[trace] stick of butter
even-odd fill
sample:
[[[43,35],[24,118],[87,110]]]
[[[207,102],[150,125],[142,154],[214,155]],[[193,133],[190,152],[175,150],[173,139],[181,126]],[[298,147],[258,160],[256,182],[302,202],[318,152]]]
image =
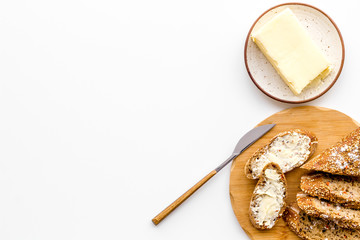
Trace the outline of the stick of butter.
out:
[[[303,89],[313,81],[324,79],[329,74],[331,70],[330,64],[326,58],[310,37],[308,33],[290,9],[286,8],[261,27],[261,28],[252,34],[251,33],[251,38],[270,62],[284,81],[290,88],[295,95],[297,95],[301,93]]]

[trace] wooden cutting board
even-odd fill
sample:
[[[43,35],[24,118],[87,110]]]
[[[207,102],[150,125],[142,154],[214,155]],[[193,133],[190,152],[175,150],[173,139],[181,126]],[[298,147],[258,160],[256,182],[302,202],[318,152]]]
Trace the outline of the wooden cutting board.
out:
[[[249,219],[248,215],[250,200],[257,181],[253,180],[247,179],[244,173],[244,167],[246,162],[252,155],[255,151],[268,143],[272,137],[281,132],[295,128],[301,128],[313,132],[317,137],[319,142],[318,147],[314,155],[315,156],[338,141],[343,137],[359,126],[357,122],[348,116],[338,111],[320,107],[304,106],[289,109],[279,112],[269,117],[257,125],[272,124],[277,124],[274,128],[265,135],[235,159],[231,167],[230,182],[230,196],[233,210],[236,216],[238,221],[243,229],[251,239],[257,239],[261,240],[270,239],[276,240],[281,239],[292,240],[296,240],[300,239],[288,228],[281,218],[272,230],[258,230],[254,228]],[[295,201],[296,193],[300,190],[299,185],[300,177],[307,171],[297,168],[292,171],[285,174],[288,184],[288,196],[287,203]]]

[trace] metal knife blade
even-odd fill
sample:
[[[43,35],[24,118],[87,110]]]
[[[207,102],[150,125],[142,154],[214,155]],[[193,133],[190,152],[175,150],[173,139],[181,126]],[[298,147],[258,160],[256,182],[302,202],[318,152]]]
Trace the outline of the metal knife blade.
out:
[[[277,124],[266,124],[268,125],[263,125],[255,128],[246,133],[238,142],[231,156],[215,169],[217,173],[218,172],[230,162],[234,159],[250,146],[269,131]]]
[[[250,146],[265,134],[273,128],[276,124],[266,124],[268,125],[263,125],[255,128],[251,130],[242,137],[238,142],[233,152],[233,154],[238,154],[238,155]]]

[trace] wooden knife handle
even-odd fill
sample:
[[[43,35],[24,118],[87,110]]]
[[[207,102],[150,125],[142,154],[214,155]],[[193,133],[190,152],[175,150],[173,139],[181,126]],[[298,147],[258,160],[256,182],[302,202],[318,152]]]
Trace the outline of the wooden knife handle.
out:
[[[204,184],[216,174],[217,172],[218,171],[214,170],[207,175],[203,178],[186,192],[177,199],[161,212],[155,217],[152,220],[152,222],[156,225],[158,224],[167,216],[180,205],[187,199],[195,192]]]

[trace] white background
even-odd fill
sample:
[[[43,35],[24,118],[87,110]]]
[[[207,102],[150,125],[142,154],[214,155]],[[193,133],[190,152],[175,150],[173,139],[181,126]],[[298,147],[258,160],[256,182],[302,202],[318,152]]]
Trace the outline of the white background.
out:
[[[246,34],[254,21],[263,11],[283,1],[267,0],[246,1],[236,0],[184,0],[118,1],[98,0],[26,1],[0,1],[0,239],[53,239],[161,239],[243,239],[247,238],[234,216],[229,199],[229,165],[225,168],[157,227],[152,224],[151,219],[186,190],[228,157],[237,141],[242,135],[269,115],[294,105],[279,103],[267,97],[255,87],[248,76],[244,65],[243,50]],[[332,89],[322,97],[307,104],[337,109],[360,121],[359,104],[360,99],[359,64],[360,51],[358,30],[360,2],[356,1],[305,1],[320,8],[332,17],[342,32],[346,49],[346,59],[342,74]]]

